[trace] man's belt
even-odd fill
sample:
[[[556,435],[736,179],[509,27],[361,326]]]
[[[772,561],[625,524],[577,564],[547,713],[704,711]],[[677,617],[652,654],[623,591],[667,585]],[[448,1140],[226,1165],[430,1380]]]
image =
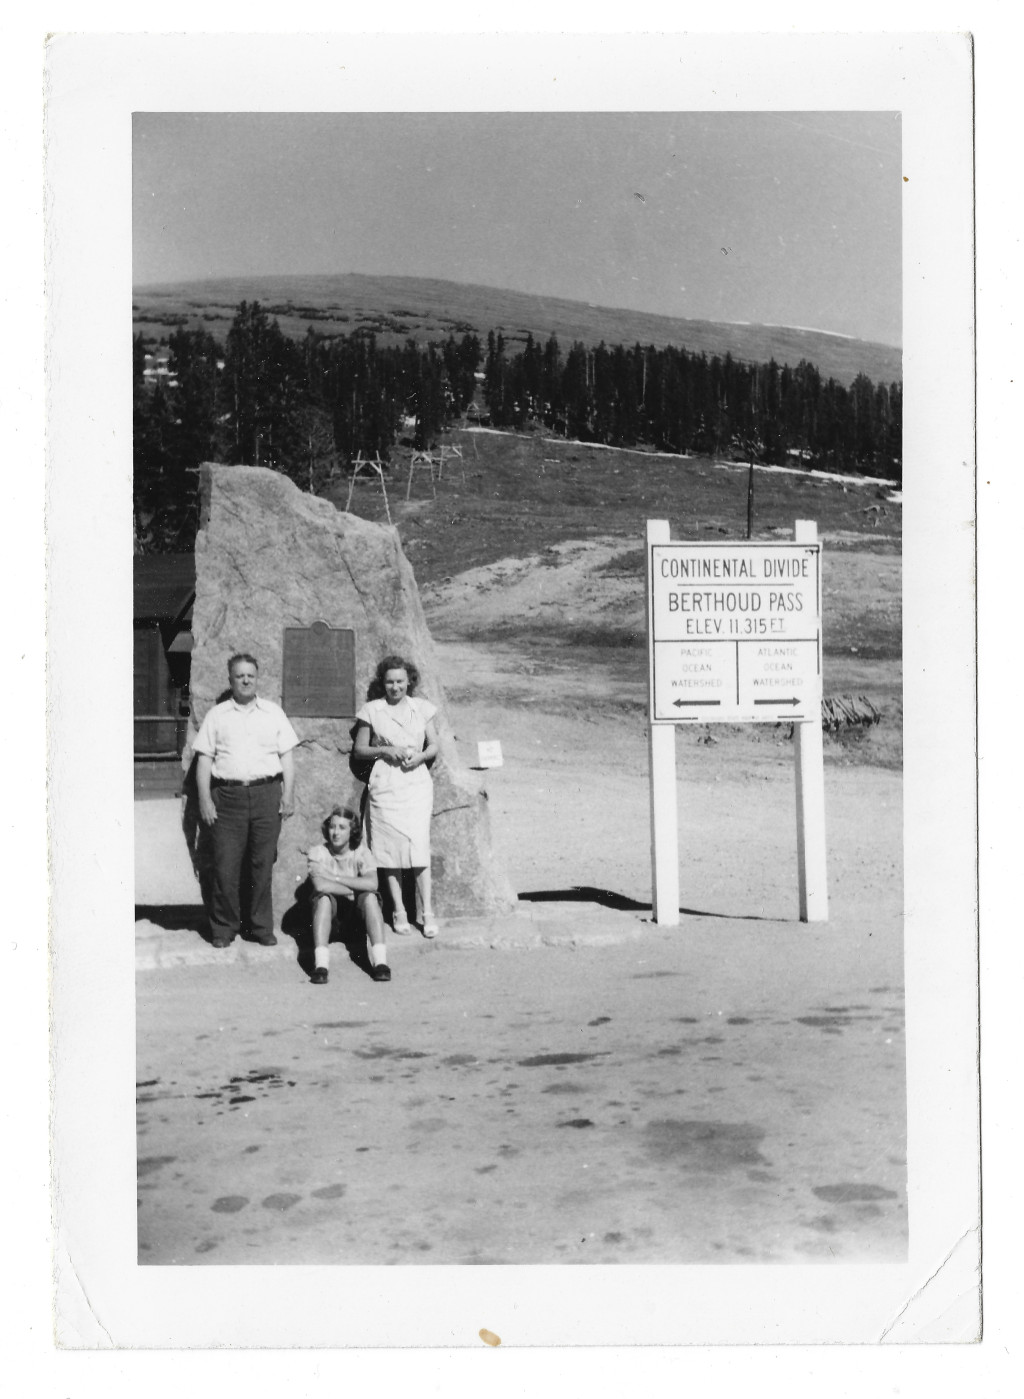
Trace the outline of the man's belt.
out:
[[[279,773],[271,776],[265,776],[252,779],[235,779],[212,777],[210,786],[229,786],[250,787],[283,781],[283,774]]]

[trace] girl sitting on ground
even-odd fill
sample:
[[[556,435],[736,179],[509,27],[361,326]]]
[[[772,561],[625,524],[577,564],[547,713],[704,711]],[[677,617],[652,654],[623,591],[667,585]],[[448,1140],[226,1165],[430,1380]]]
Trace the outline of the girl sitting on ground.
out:
[[[349,921],[361,915],[362,926],[367,936],[372,978],[377,981],[389,981],[392,975],[388,966],[384,924],[378,893],[377,867],[371,853],[362,843],[358,818],[350,807],[335,806],[322,824],[324,843],[308,850],[308,872],[313,891],[314,970],[311,979],[314,984],[326,984],[329,972],[329,942],[335,919]]]

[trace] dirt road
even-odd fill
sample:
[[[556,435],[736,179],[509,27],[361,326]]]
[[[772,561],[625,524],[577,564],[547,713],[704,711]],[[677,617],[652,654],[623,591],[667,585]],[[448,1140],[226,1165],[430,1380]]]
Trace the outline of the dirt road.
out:
[[[857,938],[860,956],[833,958],[830,936],[779,924],[699,919],[674,934],[653,929],[643,941],[596,949],[490,952],[403,947],[393,954],[395,979],[382,987],[338,958],[328,988],[313,988],[288,965],[182,968],[139,979],[139,1245],[143,1263],[488,1263],[898,1260],[906,1245],[902,1006],[897,958],[879,939]]]
[[[146,1263],[437,1263],[879,1261],[903,1258],[906,1244],[900,774],[886,769],[830,763],[826,776],[831,912],[827,926],[797,923],[792,743],[777,729],[678,744],[682,924],[675,930],[652,926],[644,728],[585,699],[600,677],[577,672],[576,714],[552,712],[543,685],[513,704],[495,678],[515,657],[449,643],[443,650],[459,741],[470,760],[477,738],[501,738],[506,766],[488,775],[493,830],[525,908],[583,929],[578,948],[470,949],[464,926],[452,945],[392,941],[393,982],[378,986],[337,950],[328,987],[312,988],[287,947],[251,960],[142,971],[138,978],[139,1258]],[[587,946],[587,909],[601,943]]]

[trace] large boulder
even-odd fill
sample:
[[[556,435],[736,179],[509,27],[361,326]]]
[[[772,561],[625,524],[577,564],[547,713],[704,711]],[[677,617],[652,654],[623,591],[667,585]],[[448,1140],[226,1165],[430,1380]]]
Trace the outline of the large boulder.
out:
[[[428,631],[412,569],[403,552],[397,530],[344,513],[322,498],[301,492],[288,478],[264,468],[204,464],[200,470],[201,517],[196,546],[196,587],[191,678],[192,720],[184,762],[192,777],[186,784],[184,826],[201,884],[208,892],[209,844],[197,815],[191,742],[206,712],[227,689],[226,660],[234,652],[251,652],[260,662],[260,694],[282,703],[284,628],[306,628],[319,621],[355,632],[356,707],[362,704],[379,658],[392,651],[407,656],[421,670],[420,692],[438,706],[439,755],[433,769],[434,803],[431,838],[436,910],[441,917],[500,914],[515,905],[515,895],[492,851],[486,794],[479,779],[462,764],[453,740],[435,645]],[[349,772],[352,720],[291,716],[301,742],[296,755],[296,812],[283,826],[274,878],[274,906],[277,923],[292,910],[306,873],[305,849],[320,839],[320,822],[334,804],[345,801],[357,806],[363,788]]]

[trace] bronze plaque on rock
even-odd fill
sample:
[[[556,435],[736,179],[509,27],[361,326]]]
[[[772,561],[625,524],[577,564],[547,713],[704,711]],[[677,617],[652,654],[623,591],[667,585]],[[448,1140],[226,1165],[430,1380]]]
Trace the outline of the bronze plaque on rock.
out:
[[[289,627],[284,629],[282,706],[289,717],[354,718],[356,712],[355,697],[355,634],[353,630],[334,628],[319,620],[307,628]]]

